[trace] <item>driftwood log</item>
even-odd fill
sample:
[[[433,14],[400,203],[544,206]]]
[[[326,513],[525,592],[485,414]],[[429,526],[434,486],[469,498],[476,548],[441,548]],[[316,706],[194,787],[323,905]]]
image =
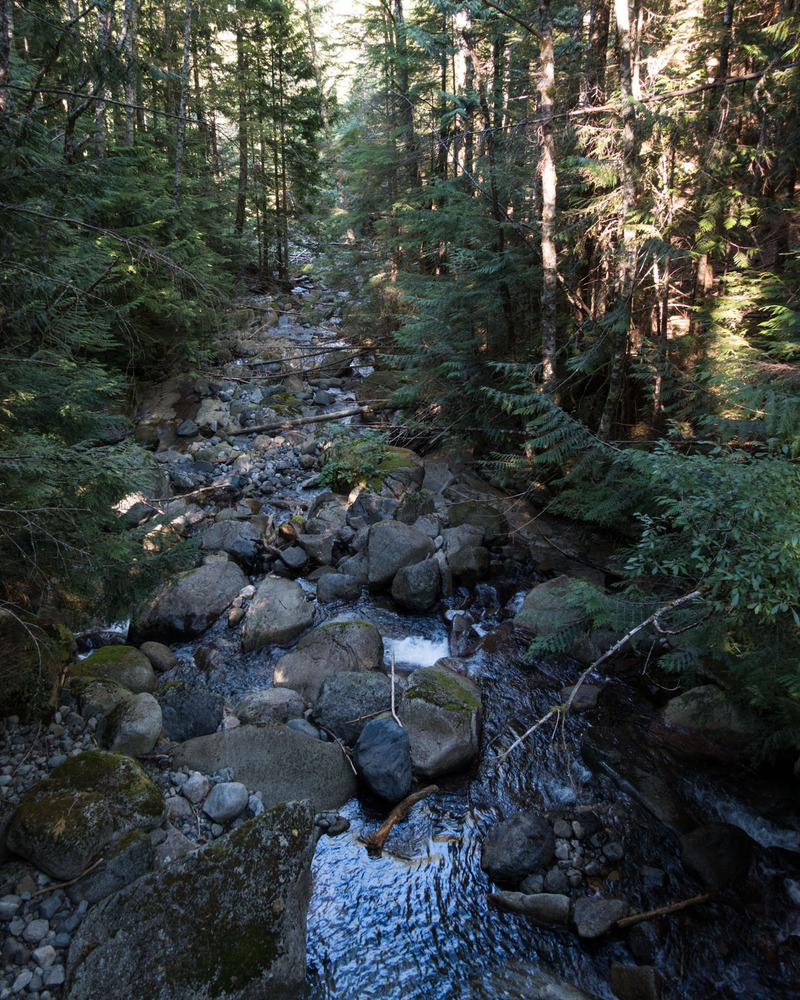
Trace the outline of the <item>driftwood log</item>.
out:
[[[398,804],[391,812],[385,821],[378,830],[361,839],[370,853],[380,854],[389,834],[395,825],[406,817],[414,805],[440,790],[435,784],[424,788],[410,795]]]

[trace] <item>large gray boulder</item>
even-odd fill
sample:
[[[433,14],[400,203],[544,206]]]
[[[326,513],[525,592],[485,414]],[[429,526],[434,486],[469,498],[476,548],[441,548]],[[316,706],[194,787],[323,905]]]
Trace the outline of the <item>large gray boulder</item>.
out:
[[[355,751],[354,759],[359,776],[373,793],[391,803],[399,802],[409,794],[412,781],[412,767],[408,734],[391,716],[369,721],[361,733]]]
[[[99,720],[96,733],[98,743],[106,750],[135,756],[150,753],[160,738],[163,726],[163,719],[161,707],[155,697],[147,692],[135,695],[128,695]]]
[[[192,853],[142,878],[91,909],[71,943],[67,962],[68,1000],[96,1000],[100,997],[126,996],[149,1000],[247,1000],[258,995],[284,1000],[301,994],[306,970],[306,915],[311,892],[310,867],[315,844],[312,810],[307,803],[293,802],[270,810],[202,850]]]
[[[630,907],[625,900],[612,898],[600,899],[585,897],[580,897],[575,903],[573,910],[573,920],[578,936],[584,939],[597,939],[612,929],[618,920],[628,915]]]
[[[389,587],[398,571],[402,568],[421,561],[434,554],[435,547],[431,538],[412,526],[396,521],[388,521],[378,523],[370,527],[366,551],[368,563],[368,582],[371,590],[380,590]]]
[[[530,874],[537,872],[548,865],[553,860],[555,849],[555,839],[552,828],[545,818],[533,811],[525,811],[513,815],[491,828],[484,839],[481,854],[481,867],[496,882],[517,884]]]
[[[410,676],[398,715],[409,735],[414,769],[421,776],[430,778],[464,766],[472,761],[478,754],[482,714],[481,690],[469,679],[449,669],[441,659],[433,667],[417,669]]]
[[[259,586],[246,614],[242,630],[242,648],[245,653],[269,644],[283,645],[290,642],[313,623],[314,607],[307,600],[300,584],[292,580],[270,575],[265,578]]]
[[[415,612],[424,612],[433,607],[439,594],[441,585],[441,575],[438,562],[434,559],[426,559],[424,561],[400,568],[394,578],[391,589],[392,599],[402,607]]]
[[[106,646],[95,651],[75,666],[72,673],[85,677],[91,677],[115,682],[133,693],[154,692],[158,684],[154,669],[148,657],[135,647],[124,645],[120,646]]]
[[[682,694],[670,699],[663,711],[664,718],[667,723],[695,732],[721,733],[739,736],[752,735],[755,729],[754,721],[734,705],[723,691],[714,685],[702,685],[688,690]]]
[[[136,829],[151,829],[163,822],[164,804],[161,794],[136,761],[122,755],[89,750],[56,767],[47,778],[33,786],[22,798],[9,823],[7,837],[8,847],[54,878],[71,879],[79,875],[116,833],[121,835]]]
[[[484,502],[473,500],[468,500],[452,504],[448,511],[448,519],[451,526],[469,525],[481,529],[484,540],[487,544],[491,544],[502,539],[509,532],[509,523],[504,514],[492,505]]]
[[[158,595],[144,615],[134,620],[131,626],[131,635],[139,640],[147,639],[166,642],[176,638],[189,638],[200,635],[216,621],[242,589],[248,585],[247,577],[235,563],[226,561],[205,564],[180,576]]]
[[[358,577],[346,573],[330,572],[320,577],[317,583],[317,599],[319,604],[329,604],[337,601],[348,602],[357,601],[361,594],[362,582]]]
[[[163,726],[166,737],[177,742],[182,742],[188,739],[213,733],[222,722],[224,711],[224,699],[222,695],[204,688],[196,688],[181,682],[166,685],[158,692],[157,697],[162,710]]]
[[[211,525],[203,531],[200,537],[200,547],[204,550],[223,551],[229,554],[235,561],[247,566],[251,566],[262,551],[263,534],[259,526],[249,521],[222,520]]]
[[[272,688],[255,690],[245,693],[235,708],[234,713],[244,724],[260,723],[265,724],[283,724],[292,719],[303,717],[306,705],[304,699],[295,691],[288,688]]]
[[[227,767],[231,768],[235,780],[243,783],[252,791],[261,792],[264,805],[268,807],[283,802],[308,798],[317,812],[338,808],[356,793],[355,776],[341,749],[337,745],[312,739],[283,725],[245,725],[188,741],[177,748],[173,757],[173,767],[213,774]]]
[[[345,672],[327,677],[323,683],[321,695],[314,708],[313,717],[317,724],[332,732],[344,743],[350,745],[355,743],[368,720],[377,714],[389,710],[391,706],[391,681],[384,673],[375,670],[364,672]]]
[[[294,651],[280,658],[274,669],[274,687],[290,687],[313,705],[319,698],[324,680],[328,677],[339,673],[368,671],[380,668],[383,661],[383,643],[379,630],[372,624],[362,621],[332,622],[310,632],[299,641]]]

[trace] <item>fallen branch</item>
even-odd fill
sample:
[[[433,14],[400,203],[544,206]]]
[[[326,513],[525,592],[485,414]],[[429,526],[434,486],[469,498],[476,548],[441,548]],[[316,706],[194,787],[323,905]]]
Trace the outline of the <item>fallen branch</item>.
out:
[[[361,840],[371,853],[380,854],[387,838],[394,826],[406,817],[414,805],[440,790],[435,784],[424,788],[410,795],[396,806],[394,808],[379,829]]]
[[[51,883],[41,889],[34,891],[30,896],[31,899],[47,893],[65,888],[74,885],[105,861],[105,857],[102,856],[98,858],[79,875],[71,880],[59,883]]]
[[[279,422],[268,423],[257,425],[249,425],[242,430],[248,434],[282,430],[310,423],[333,421],[344,417],[373,412],[379,409],[385,408],[386,404],[375,404],[368,406],[358,406],[335,412],[318,414],[295,418]]]
[[[713,892],[694,897],[646,912],[632,915],[617,920],[616,925],[620,928],[626,928],[655,917],[666,915],[708,902],[718,896],[718,892]]]

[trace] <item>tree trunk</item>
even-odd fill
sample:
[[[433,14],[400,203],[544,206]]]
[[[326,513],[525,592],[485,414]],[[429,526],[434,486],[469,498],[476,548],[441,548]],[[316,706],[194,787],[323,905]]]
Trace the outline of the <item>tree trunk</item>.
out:
[[[413,117],[414,110],[409,95],[409,81],[407,37],[402,0],[394,0],[395,43],[397,67],[396,75],[399,98],[399,116],[402,123],[406,171],[412,188],[419,185],[419,175],[417,157],[417,147]]]
[[[632,85],[632,44],[628,0],[615,0],[617,26],[622,104],[622,198],[619,227],[621,231],[618,250],[617,281],[618,294],[617,315],[613,328],[611,368],[608,393],[598,432],[600,439],[607,440],[611,435],[624,388],[629,335],[631,322],[633,287],[636,265],[635,233],[632,218],[636,197],[636,185],[635,172],[637,152],[634,128],[635,120]]]
[[[100,75],[100,80],[97,85],[98,98],[95,102],[95,123],[96,127],[95,144],[95,157],[100,160],[105,154],[107,124],[106,123],[106,105],[105,98],[110,96],[107,85],[107,80],[109,73],[109,53],[114,9],[113,0],[105,6],[98,6],[97,13],[97,59]]]
[[[542,382],[544,391],[550,395],[555,395],[557,342],[556,323],[556,298],[558,281],[556,248],[555,243],[557,181],[555,154],[554,96],[555,74],[551,0],[542,0],[540,7],[540,74],[539,85],[542,119],[540,165],[542,193],[541,244],[543,275],[541,298],[542,361]]]
[[[599,106],[604,104],[606,99],[606,74],[610,19],[609,0],[594,0],[591,9],[591,15],[589,37],[589,53],[586,78],[587,82],[587,99],[589,104]]]
[[[331,160],[337,195],[337,204],[340,209],[345,209],[344,189],[334,150],[328,105],[325,95],[324,79],[318,54],[311,7],[309,0],[305,0],[305,13],[311,57],[319,98],[320,114],[322,119],[325,138],[326,151]]]
[[[135,75],[137,15],[137,0],[125,0],[124,25],[124,42],[126,69],[124,92],[125,106],[125,145],[132,148],[134,144],[134,129],[135,113],[133,105],[137,103],[136,98],[137,91]]]
[[[248,133],[247,100],[245,73],[244,34],[240,17],[236,23],[237,68],[239,114],[238,135],[239,167],[235,222],[234,228],[236,236],[242,238],[245,222],[248,179]]]
[[[13,11],[12,0],[0,0],[0,116],[9,116],[13,109],[13,102],[11,97],[9,68],[11,48],[13,35]]]
[[[172,206],[173,210],[173,219],[171,227],[171,241],[175,239],[178,219],[177,215],[183,162],[188,89],[190,76],[190,44],[191,32],[192,0],[186,0],[183,55],[177,136]]]

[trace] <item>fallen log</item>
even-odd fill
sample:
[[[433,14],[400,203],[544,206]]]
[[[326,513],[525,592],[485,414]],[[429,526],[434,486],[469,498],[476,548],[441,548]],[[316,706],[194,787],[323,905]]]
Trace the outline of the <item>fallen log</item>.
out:
[[[253,425],[249,425],[243,428],[243,432],[248,434],[282,430],[311,423],[332,421],[349,416],[373,412],[385,408],[387,404],[376,403],[368,406],[357,406],[334,412],[317,414],[289,419],[283,421]]]
[[[361,839],[371,854],[380,854],[388,835],[396,824],[407,816],[414,805],[440,790],[437,785],[430,785],[412,794],[396,805],[385,821],[378,830]]]
[[[622,928],[629,927],[652,918],[670,914],[707,902],[715,898],[719,893],[713,892],[694,897],[646,912],[632,915],[619,919],[616,923],[617,927]]]

